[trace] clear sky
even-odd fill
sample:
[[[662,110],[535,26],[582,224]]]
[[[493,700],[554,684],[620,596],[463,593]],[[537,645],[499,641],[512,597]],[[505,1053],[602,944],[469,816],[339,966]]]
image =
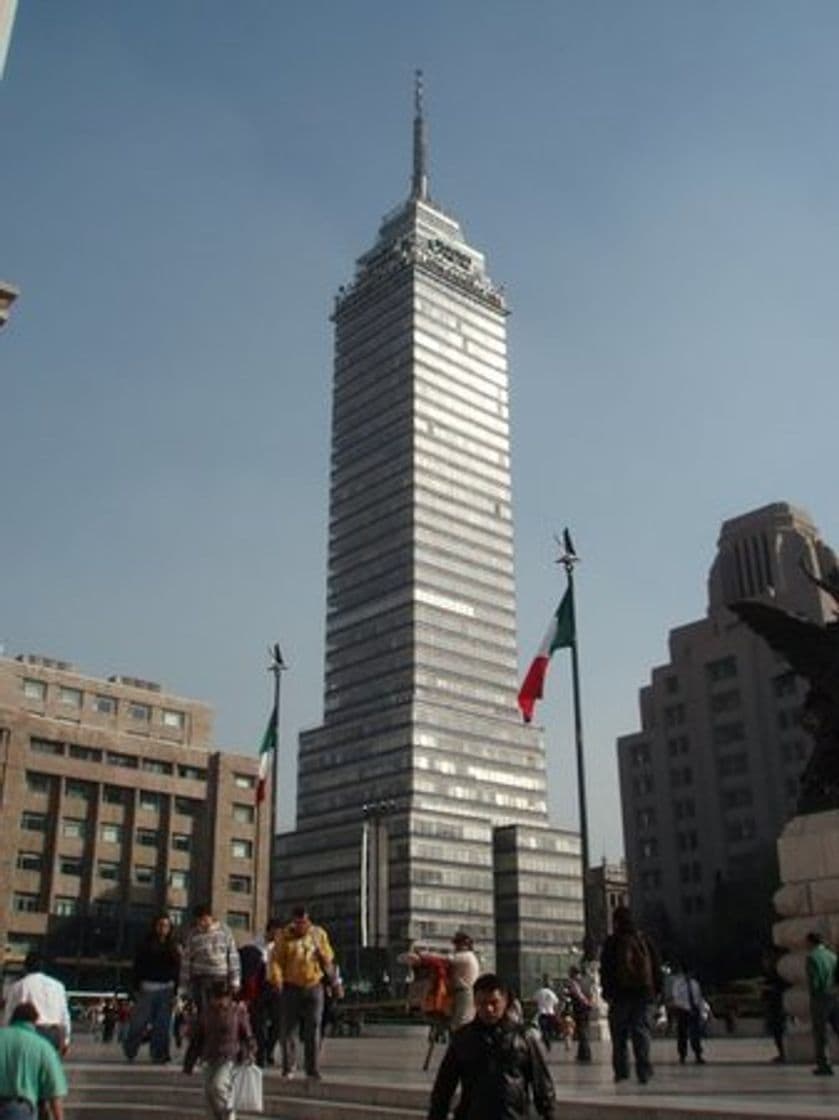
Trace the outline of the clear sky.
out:
[[[552,535],[568,523],[579,551],[578,610],[594,858],[621,852],[615,737],[637,728],[637,689],[666,657],[667,630],[704,612],[705,582],[722,518],[780,499],[808,508],[829,544],[839,545],[836,475],[839,217],[839,3],[814,0],[581,0],[550,3],[230,0],[22,0],[0,93],[0,274],[23,292],[1,337],[0,636],[7,653],[38,652],[64,658],[96,676],[116,671],[150,678],[215,705],[220,745],[255,751],[271,704],[265,647],[279,639],[287,661],[281,731],[282,823],[292,824],[297,732],[321,719],[332,297],[374,237],[380,216],[408,193],[412,70],[425,68],[433,196],[459,217],[509,295],[514,485],[521,664],[529,661],[562,590]],[[575,824],[570,669],[565,652],[555,658],[540,715],[545,721],[555,823]]]

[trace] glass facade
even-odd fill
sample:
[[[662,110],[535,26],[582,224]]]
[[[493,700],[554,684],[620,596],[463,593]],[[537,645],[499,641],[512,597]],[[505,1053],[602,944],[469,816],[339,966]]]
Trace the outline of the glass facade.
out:
[[[375,246],[358,260],[355,278],[336,298],[323,725],[300,735],[297,830],[278,839],[277,895],[283,911],[294,902],[305,902],[349,958],[364,947],[402,949],[414,939],[447,944],[455,927],[466,922],[490,964],[495,940],[493,828],[514,825],[547,830],[545,759],[539,734],[522,724],[515,701],[518,686],[512,531],[505,301],[487,275],[482,254],[466,243],[459,225],[422,192],[384,218]],[[547,905],[544,918],[565,920],[566,908]],[[387,850],[387,874],[378,865]]]

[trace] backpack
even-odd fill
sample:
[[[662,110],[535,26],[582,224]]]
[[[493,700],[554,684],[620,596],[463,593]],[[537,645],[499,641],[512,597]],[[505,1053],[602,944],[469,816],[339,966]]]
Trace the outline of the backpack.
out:
[[[655,986],[652,956],[646,940],[640,932],[634,931],[619,938],[617,945],[615,976],[618,988],[636,991],[642,991],[653,994]]]
[[[449,985],[449,975],[448,962],[444,959],[429,954],[423,956],[422,963],[415,967],[415,978],[409,985],[408,998],[409,1010],[415,1010],[432,1019],[447,1019],[451,1014],[453,998]]]

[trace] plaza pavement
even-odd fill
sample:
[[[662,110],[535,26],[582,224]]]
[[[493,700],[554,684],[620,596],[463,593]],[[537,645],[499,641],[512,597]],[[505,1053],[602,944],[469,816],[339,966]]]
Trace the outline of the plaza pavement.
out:
[[[633,1081],[613,1084],[607,1043],[595,1043],[592,1065],[580,1065],[573,1060],[573,1054],[555,1046],[549,1056],[563,1115],[570,1120],[726,1120],[744,1116],[804,1120],[839,1116],[839,1078],[815,1078],[809,1065],[775,1065],[770,1062],[773,1051],[770,1040],[722,1037],[707,1040],[707,1065],[678,1064],[674,1039],[656,1039],[653,1044],[654,1079],[643,1087]],[[426,1048],[425,1036],[419,1029],[369,1028],[360,1039],[327,1039],[323,1056],[323,1082],[310,1083],[301,1078],[284,1082],[273,1068],[265,1072],[266,1118],[273,1120],[423,1120],[433,1076],[443,1049],[437,1046],[428,1073],[421,1070]],[[177,1064],[156,1068],[141,1056],[132,1066],[122,1060],[117,1044],[104,1045],[84,1036],[76,1037],[68,1066],[71,1090],[67,1110],[68,1120],[196,1120],[203,1115],[200,1072],[186,1078]]]

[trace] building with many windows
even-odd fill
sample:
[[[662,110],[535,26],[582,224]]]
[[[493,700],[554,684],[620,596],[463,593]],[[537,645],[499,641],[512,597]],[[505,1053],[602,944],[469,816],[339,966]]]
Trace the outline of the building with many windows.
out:
[[[211,749],[212,711],[205,704],[167,694],[158,685],[126,677],[99,679],[81,675],[66,663],[40,657],[0,658],[0,936],[5,970],[16,971],[29,949],[46,950],[73,983],[88,987],[112,985],[138,934],[156,913],[165,910],[180,924],[196,902],[209,902],[217,916],[243,934],[264,927],[267,906],[270,812],[255,809],[256,759]]]
[[[823,623],[834,617],[830,598],[808,579],[800,565],[822,578],[836,566],[836,556],[821,540],[808,514],[785,503],[776,503],[724,522],[709,579],[709,605],[706,617],[670,631],[668,662],[652,670],[651,682],[640,691],[641,730],[620,738],[617,745],[626,857],[633,910],[666,944],[688,952],[700,947],[713,925],[718,927],[732,901],[744,902],[753,886],[759,893],[755,904],[766,904],[771,893],[775,842],[785,822],[795,812],[800,776],[812,746],[797,717],[807,687],[769,647],[726,609],[726,603],[762,596],[781,608]]]
[[[323,725],[300,736],[297,830],[280,838],[276,893],[285,905],[302,900],[330,929],[351,971],[363,950],[400,951],[414,941],[446,946],[456,926],[466,926],[485,955],[554,973],[556,952],[581,937],[582,895],[578,837],[548,829],[544,749],[537,730],[523,725],[518,710],[505,297],[489,277],[483,254],[467,241],[458,222],[429,196],[424,122],[418,90],[411,195],[383,219],[375,245],[358,259],[354,280],[336,298],[324,706]],[[497,842],[506,866],[497,882],[493,832],[509,825],[514,829]]]

